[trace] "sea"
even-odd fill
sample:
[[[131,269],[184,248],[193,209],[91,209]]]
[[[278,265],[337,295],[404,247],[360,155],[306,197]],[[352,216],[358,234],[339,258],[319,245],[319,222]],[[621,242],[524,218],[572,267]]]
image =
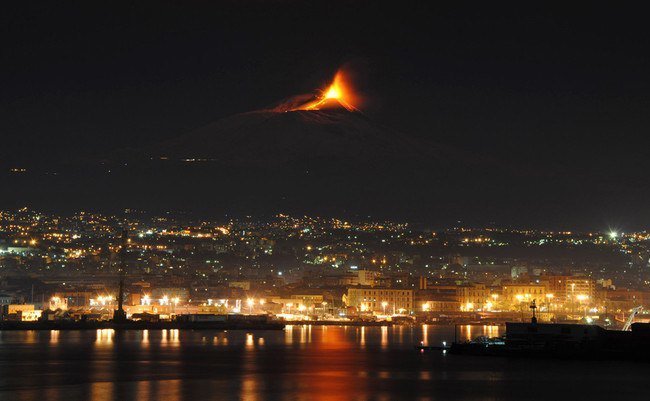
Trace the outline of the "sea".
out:
[[[533,360],[512,358],[451,355],[441,351],[417,351],[415,345],[440,345],[483,335],[493,337],[501,334],[503,328],[496,326],[417,326],[369,327],[294,325],[278,331],[205,331],[159,330],[129,331],[0,331],[0,400],[32,401],[219,400],[285,400],[308,401],[361,400],[547,400],[650,400],[650,363],[581,361],[547,359]]]

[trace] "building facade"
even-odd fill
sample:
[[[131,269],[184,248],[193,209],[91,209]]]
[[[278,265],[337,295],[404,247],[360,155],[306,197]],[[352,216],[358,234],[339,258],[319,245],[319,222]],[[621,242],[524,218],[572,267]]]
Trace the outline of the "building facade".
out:
[[[360,311],[364,312],[391,313],[409,313],[413,311],[414,307],[414,297],[413,290],[371,287],[361,287],[357,288],[348,288],[346,296],[344,296],[344,301],[347,306],[355,307]]]

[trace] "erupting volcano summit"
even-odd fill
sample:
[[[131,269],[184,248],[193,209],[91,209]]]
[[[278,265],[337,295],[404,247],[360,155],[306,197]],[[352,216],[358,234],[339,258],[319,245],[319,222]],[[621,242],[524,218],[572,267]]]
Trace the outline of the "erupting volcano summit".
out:
[[[325,110],[343,108],[349,111],[359,111],[353,104],[354,102],[354,95],[349,85],[346,85],[345,75],[339,70],[336,74],[332,83],[322,94],[315,99],[289,111],[306,110]]]
[[[285,103],[272,109],[257,110],[227,117],[165,142],[145,151],[149,159],[204,160],[224,166],[262,166],[267,171],[273,166],[291,167],[302,174],[307,171],[313,172],[318,169],[327,171],[351,169],[356,170],[360,165],[373,166],[384,165],[395,171],[395,166],[416,161],[438,159],[439,154],[431,144],[423,144],[416,139],[375,122],[360,111],[361,97],[355,93],[349,75],[340,69],[335,75],[331,83],[315,96]]]

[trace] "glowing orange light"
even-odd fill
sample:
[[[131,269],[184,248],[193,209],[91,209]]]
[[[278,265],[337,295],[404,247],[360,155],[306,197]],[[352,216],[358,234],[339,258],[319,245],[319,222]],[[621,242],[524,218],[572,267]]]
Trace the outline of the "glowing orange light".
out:
[[[341,97],[341,94],[338,88],[333,85],[328,90],[325,96],[325,98],[332,99],[330,98],[337,99]]]
[[[342,107],[350,111],[357,111],[357,108],[353,106],[354,95],[350,87],[345,83],[346,79],[342,71],[338,71],[335,76],[333,81],[327,89],[323,91],[321,95],[316,99],[298,107],[293,110],[318,110]]]

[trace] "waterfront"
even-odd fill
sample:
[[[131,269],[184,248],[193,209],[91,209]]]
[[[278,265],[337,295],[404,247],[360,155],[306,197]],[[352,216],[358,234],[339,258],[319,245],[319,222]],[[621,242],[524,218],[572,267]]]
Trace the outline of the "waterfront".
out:
[[[454,338],[454,328],[446,326],[388,327],[290,326],[285,330],[249,333],[242,331],[219,332],[209,331],[133,331],[115,332],[111,330],[59,332],[53,331],[0,332],[0,400],[95,400],[295,400],[417,400],[458,399],[467,400],[577,398],[611,399],[623,396],[627,399],[641,399],[647,391],[642,384],[650,373],[650,365],[618,362],[589,363],[551,360],[516,360],[445,355],[437,352],[420,353],[413,350],[413,345],[422,341],[433,345]],[[499,327],[463,326],[459,328],[459,337],[499,334]]]

